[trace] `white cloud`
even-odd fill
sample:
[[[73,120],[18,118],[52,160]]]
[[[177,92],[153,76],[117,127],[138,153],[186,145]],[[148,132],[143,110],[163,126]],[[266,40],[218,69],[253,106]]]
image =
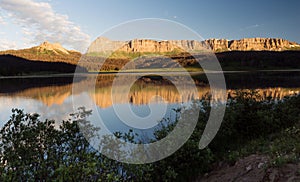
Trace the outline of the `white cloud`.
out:
[[[247,29],[256,28],[260,26],[258,24],[254,24],[256,25],[252,25],[244,28]]]
[[[252,25],[245,27],[241,28],[240,31],[242,31],[252,29],[257,28],[263,25],[255,24],[253,25]]]
[[[0,39],[0,51],[5,50],[16,49],[17,47],[17,46],[16,42],[7,40],[8,39]]]
[[[79,26],[69,20],[68,16],[56,13],[52,8],[50,4],[46,2],[36,2],[32,0],[0,0],[0,7],[8,12],[8,15],[16,20],[17,23],[22,26],[22,29],[25,36],[31,36],[31,43],[38,44],[46,40],[52,42],[58,42],[64,45],[80,51],[85,51],[89,45],[90,41],[90,36],[83,32]]]
[[[0,15],[0,25],[2,25],[6,24],[6,23],[2,17]]]

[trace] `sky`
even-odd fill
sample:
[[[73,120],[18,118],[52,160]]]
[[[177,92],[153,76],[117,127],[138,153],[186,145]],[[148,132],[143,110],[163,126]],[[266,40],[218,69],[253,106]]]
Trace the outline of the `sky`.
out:
[[[27,48],[38,45],[45,41],[61,43],[66,48],[85,52],[91,42],[111,28],[122,23],[137,19],[150,18],[157,18],[171,20],[184,25],[195,31],[205,39],[214,38],[237,39],[255,37],[259,37],[282,38],[300,43],[300,0],[254,0],[250,1],[230,0],[187,0],[183,1],[175,0],[130,0],[126,1],[122,0],[14,0],[0,0],[0,50]],[[179,35],[176,39],[183,39]]]

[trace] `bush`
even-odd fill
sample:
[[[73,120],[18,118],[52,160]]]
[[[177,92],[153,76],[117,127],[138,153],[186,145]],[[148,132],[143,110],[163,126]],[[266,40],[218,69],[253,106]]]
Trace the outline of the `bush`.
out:
[[[50,180],[69,181],[95,181],[99,180],[112,181],[183,181],[192,180],[211,170],[215,163],[223,160],[233,162],[242,156],[260,152],[270,155],[273,160],[274,165],[281,165],[286,162],[297,161],[299,157],[300,96],[288,97],[280,101],[272,100],[261,100],[255,91],[247,92],[237,92],[235,97],[229,99],[223,122],[214,140],[203,150],[199,150],[199,141],[208,119],[211,108],[208,101],[204,100],[195,105],[188,111],[192,114],[199,114],[199,121],[193,133],[187,142],[177,151],[167,158],[151,164],[135,165],[126,164],[111,160],[92,148],[79,129],[79,125],[87,126],[87,131],[91,131],[89,136],[94,137],[99,129],[94,127],[87,119],[91,112],[81,108],[75,113],[71,115],[72,119],[62,122],[59,128],[55,127],[53,120],[39,121],[39,114],[25,114],[22,110],[14,109],[11,118],[0,131],[1,142],[0,147],[0,181],[21,181],[25,179],[29,181],[46,181]],[[170,133],[177,124],[166,118],[159,129],[154,134],[154,141],[162,139]],[[116,136],[130,142],[135,142],[133,131],[127,133],[116,132]],[[199,105],[203,106],[200,113],[193,113]]]

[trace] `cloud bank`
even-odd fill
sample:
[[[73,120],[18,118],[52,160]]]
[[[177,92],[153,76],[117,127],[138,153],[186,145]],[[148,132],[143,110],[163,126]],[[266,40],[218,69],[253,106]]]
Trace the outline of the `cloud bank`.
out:
[[[2,17],[0,15],[0,25],[2,25],[6,23]]]
[[[10,40],[0,38],[0,50],[4,50],[15,49],[17,48],[17,44],[13,41],[8,41]],[[2,34],[1,36],[3,36]]]
[[[82,52],[86,50],[89,45],[90,41],[90,36],[82,31],[80,27],[71,21],[69,19],[67,15],[63,15],[55,12],[49,3],[43,2],[36,2],[32,0],[0,0],[0,7],[7,11],[8,15],[15,20],[17,24],[21,25],[24,35],[28,37],[32,44],[38,44],[46,40],[52,42],[58,42],[64,45]]]

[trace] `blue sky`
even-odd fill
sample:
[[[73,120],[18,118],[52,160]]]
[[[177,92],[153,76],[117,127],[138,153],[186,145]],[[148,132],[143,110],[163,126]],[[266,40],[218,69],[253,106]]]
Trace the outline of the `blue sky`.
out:
[[[197,0],[184,1],[158,0],[145,1],[137,0],[111,0],[109,1],[91,0],[0,0],[0,50],[23,48],[37,45],[46,40],[53,42],[58,42],[68,48],[83,51],[87,48],[90,43],[105,31],[112,27],[121,23],[135,19],[148,18],[159,18],[172,20],[181,23],[194,30],[204,38],[214,38],[237,39],[248,37],[268,37],[283,38],[300,43],[300,1],[296,0],[285,1],[283,0],[254,0],[250,1],[218,0],[205,1]],[[179,37],[176,39],[183,39]]]

